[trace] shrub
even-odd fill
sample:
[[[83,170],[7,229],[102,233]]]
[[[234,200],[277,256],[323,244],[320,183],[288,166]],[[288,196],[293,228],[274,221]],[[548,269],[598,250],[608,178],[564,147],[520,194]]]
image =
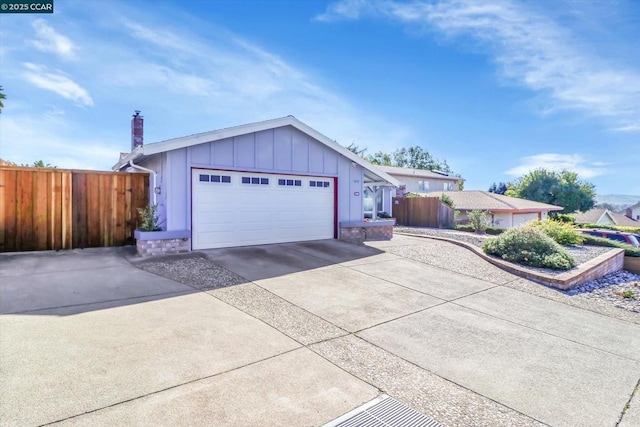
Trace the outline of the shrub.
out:
[[[580,224],[579,227],[584,228],[607,229],[612,230],[637,234],[640,234],[640,227],[615,226],[613,225],[590,224],[589,224]]]
[[[469,219],[470,224],[475,232],[483,232],[490,226],[489,221],[487,217],[487,211],[481,210],[473,210],[468,213]]]
[[[501,234],[507,230],[506,228],[498,227],[493,227],[489,226],[485,231],[485,233],[492,235],[497,235]],[[459,224],[455,226],[456,230],[468,232],[473,232],[475,231],[472,226],[473,225],[467,224]]]
[[[525,265],[561,270],[567,270],[574,266],[575,262],[571,255],[563,248],[539,229],[524,225],[520,227],[509,229],[498,237],[487,239],[483,245],[483,249],[486,253],[498,256],[507,261]]]
[[[574,226],[569,223],[549,219],[544,221],[534,221],[527,224],[542,231],[558,243],[562,245],[579,245],[583,244],[585,240],[584,235],[575,229]]]
[[[391,218],[391,214],[390,216],[386,211],[382,211],[377,213],[377,217],[381,219],[386,219]]]
[[[143,231],[160,231],[161,229],[159,225],[159,216],[157,212],[157,205],[150,204],[143,208],[138,208],[138,215],[139,213],[141,223],[139,228]]]
[[[455,209],[455,206],[453,201],[449,195],[443,193],[440,198],[441,202],[445,204],[453,209]]]
[[[584,235],[585,240],[584,245],[599,246],[620,248],[625,250],[625,256],[640,257],[640,248],[636,248],[630,245],[617,241],[601,237],[594,236],[588,235]]]
[[[549,214],[550,218],[551,218],[557,221],[573,224],[575,224],[575,216],[574,216],[570,214],[566,214],[554,212],[553,212]]]

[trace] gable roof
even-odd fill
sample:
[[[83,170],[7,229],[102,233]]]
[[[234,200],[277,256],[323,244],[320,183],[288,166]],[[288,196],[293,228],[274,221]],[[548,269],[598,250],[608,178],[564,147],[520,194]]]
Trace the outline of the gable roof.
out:
[[[623,214],[612,212],[611,213],[615,221],[616,225],[620,226],[631,227],[640,227],[640,221],[630,218]]]
[[[379,169],[393,176],[405,176],[420,177],[444,180],[451,181],[464,181],[464,179],[444,172],[438,171],[419,169],[388,166],[376,165]]]
[[[497,194],[485,191],[434,191],[436,192],[420,193],[429,197],[439,197],[443,194],[448,195],[452,200],[456,210],[487,210],[493,212],[514,212],[518,211],[525,212],[537,212],[562,210],[563,207]]]
[[[365,175],[374,181],[383,181],[396,187],[401,186],[399,181],[344,147],[294,117],[290,116],[210,131],[148,144],[135,148],[132,152],[125,155],[112,167],[114,171],[126,166],[129,162],[143,157],[183,148],[266,130],[287,126],[291,126],[306,134],[362,167],[365,171]]]
[[[615,224],[615,220],[608,209],[604,208],[594,208],[584,212],[576,212],[572,214],[575,217],[576,223],[580,224],[585,223],[598,224],[602,217],[605,216],[609,217],[610,221]]]
[[[613,224],[620,226],[640,227],[640,222],[621,214],[613,212],[605,208],[595,208],[584,212],[577,212],[572,214],[576,219],[576,223],[581,224],[599,224],[599,220],[604,216],[608,216]]]

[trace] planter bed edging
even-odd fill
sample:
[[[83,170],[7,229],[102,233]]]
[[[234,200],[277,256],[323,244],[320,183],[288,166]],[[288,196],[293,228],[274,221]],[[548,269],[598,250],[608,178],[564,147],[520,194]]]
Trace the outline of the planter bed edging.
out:
[[[135,230],[134,235],[136,239],[136,244],[137,254],[142,257],[156,256],[161,255],[170,255],[190,252],[190,230],[148,231]]]
[[[378,240],[390,240],[393,236],[393,227],[396,222],[395,218],[386,220],[368,221],[340,222],[339,225],[339,240],[340,240],[352,243],[361,244],[365,241]]]
[[[604,276],[610,273],[618,271],[623,268],[624,258],[624,250],[615,248],[591,260],[579,265],[575,268],[569,271],[555,275],[549,275],[541,272],[533,271],[509,262],[494,258],[486,254],[481,249],[470,244],[453,239],[409,233],[403,233],[397,232],[397,234],[415,237],[427,238],[435,240],[445,241],[465,248],[472,251],[477,255],[496,266],[515,275],[559,289],[564,290],[568,290],[581,284]]]

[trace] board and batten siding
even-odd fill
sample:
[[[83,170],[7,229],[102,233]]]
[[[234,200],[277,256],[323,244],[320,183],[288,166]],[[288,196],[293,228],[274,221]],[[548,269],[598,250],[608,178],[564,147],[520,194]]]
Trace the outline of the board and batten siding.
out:
[[[359,165],[353,166],[352,161],[294,127],[285,126],[264,131],[256,132],[170,151],[162,156],[161,167],[157,168],[159,185],[161,189],[163,207],[159,206],[161,221],[166,221],[167,230],[178,230],[191,229],[191,168],[205,168],[233,170],[253,172],[305,174],[338,178],[338,222],[362,220],[363,204],[362,196],[363,170]]]

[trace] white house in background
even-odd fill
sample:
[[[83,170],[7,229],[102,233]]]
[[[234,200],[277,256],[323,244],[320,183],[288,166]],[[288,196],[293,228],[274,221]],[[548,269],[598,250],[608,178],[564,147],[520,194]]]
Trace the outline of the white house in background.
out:
[[[640,221],[640,202],[636,204],[627,208],[624,215],[633,220]]]
[[[362,221],[364,217],[365,189],[381,198],[383,211],[390,212],[391,196],[400,182],[292,116],[281,118],[228,128],[142,145],[142,134],[130,153],[122,156],[112,170],[128,170],[143,169],[151,172],[151,192],[158,205],[162,228],[190,238],[190,250],[333,238],[339,238],[340,224]],[[132,121],[133,140],[137,137],[134,121],[142,119],[136,115]]]
[[[463,179],[443,172],[419,169],[387,166],[376,166],[380,169],[398,180],[401,184],[400,190],[403,194],[410,193],[426,193],[432,191],[458,191],[460,187],[460,183]]]
[[[640,227],[640,221],[636,221],[622,214],[616,213],[604,208],[596,208],[583,212],[577,212],[572,214],[575,218],[577,224],[593,224],[604,225],[621,226]]]
[[[456,222],[463,223],[468,222],[468,213],[473,210],[484,210],[488,212],[487,217],[492,226],[509,228],[518,226],[526,222],[533,220],[543,220],[547,218],[549,212],[562,210],[563,207],[517,198],[506,196],[485,191],[440,191],[422,194],[429,197],[440,197],[444,194],[448,195],[452,200],[456,210],[460,212],[456,217]]]

